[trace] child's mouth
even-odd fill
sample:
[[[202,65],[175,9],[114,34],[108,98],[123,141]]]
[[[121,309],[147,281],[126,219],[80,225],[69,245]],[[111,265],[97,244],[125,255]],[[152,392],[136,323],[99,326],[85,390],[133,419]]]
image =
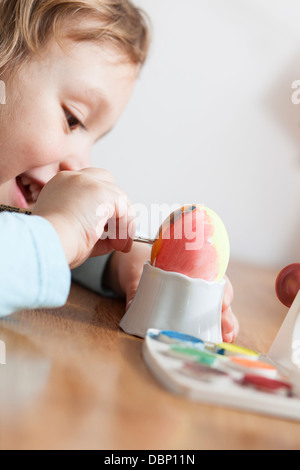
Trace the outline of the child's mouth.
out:
[[[19,192],[19,207],[27,208],[35,204],[41,191],[43,186],[33,179],[26,175],[22,174],[16,178],[16,182]]]

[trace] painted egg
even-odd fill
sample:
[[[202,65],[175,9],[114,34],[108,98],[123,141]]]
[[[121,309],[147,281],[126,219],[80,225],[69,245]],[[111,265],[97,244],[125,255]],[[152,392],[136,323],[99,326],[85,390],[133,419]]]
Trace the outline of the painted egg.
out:
[[[300,289],[300,263],[295,263],[285,267],[279,274],[276,280],[276,292],[279,299],[285,306],[290,307],[294,301],[297,294]]]
[[[226,272],[228,266],[230,253],[230,247],[228,235],[225,227],[219,216],[213,210],[201,205],[196,205],[192,206],[185,206],[171,214],[161,226],[158,237],[153,245],[151,259],[152,265],[166,271],[181,273],[192,278],[202,279],[208,281],[218,281],[222,280]]]

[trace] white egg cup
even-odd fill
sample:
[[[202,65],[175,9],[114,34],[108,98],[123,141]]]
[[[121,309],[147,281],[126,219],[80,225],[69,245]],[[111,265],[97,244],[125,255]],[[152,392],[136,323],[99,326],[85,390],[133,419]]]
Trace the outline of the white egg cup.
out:
[[[222,305],[226,281],[216,282],[209,282],[199,279],[194,279],[179,273],[165,271],[153,266],[148,261],[144,266],[143,274],[135,297],[129,309],[121,321],[120,327],[128,334],[144,338],[149,328],[176,331],[195,336],[203,340],[218,343],[222,343]]]

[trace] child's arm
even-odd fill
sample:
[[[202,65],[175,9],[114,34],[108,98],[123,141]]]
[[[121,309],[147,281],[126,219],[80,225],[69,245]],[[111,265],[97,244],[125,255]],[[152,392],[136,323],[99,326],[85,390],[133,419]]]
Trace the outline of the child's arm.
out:
[[[109,268],[111,259],[114,254],[110,254],[99,257],[93,258],[89,258],[84,264],[77,268],[72,271],[72,280],[100,295],[107,297],[116,298],[120,297],[113,288],[112,286],[108,287],[106,281],[106,277],[108,269]]]
[[[135,231],[134,223],[130,217],[130,204],[126,195],[114,184],[111,176],[105,170],[90,169],[77,172],[62,172],[52,179],[42,190],[32,216],[17,214],[0,214],[0,239],[2,253],[0,267],[0,317],[19,310],[46,307],[55,307],[63,305],[66,301],[69,293],[71,278],[70,270],[79,266],[91,256],[105,255],[115,250],[130,252],[133,241],[128,232]],[[115,219],[117,225],[124,228],[125,237],[104,240],[100,240],[107,223],[111,218]]]
[[[30,217],[23,215],[2,213],[0,217],[0,244],[1,248],[0,279],[0,317],[24,309],[30,309],[46,307],[56,307],[64,305],[68,297],[70,286],[70,271],[59,238],[50,223],[41,217]]]
[[[107,265],[106,270],[103,275],[103,284],[105,288],[113,290],[115,292],[126,300],[126,310],[128,309],[135,296],[142,274],[145,262],[151,260],[151,247],[148,245],[138,243],[134,243],[130,253],[126,254],[119,252],[114,252]]]

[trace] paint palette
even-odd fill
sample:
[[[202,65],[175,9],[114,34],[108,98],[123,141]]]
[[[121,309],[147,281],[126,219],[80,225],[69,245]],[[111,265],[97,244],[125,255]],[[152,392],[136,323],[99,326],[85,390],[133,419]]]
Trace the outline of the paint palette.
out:
[[[296,420],[300,420],[300,396],[297,389],[287,375],[267,356],[261,355],[254,351],[233,345],[211,343],[202,341],[198,338],[172,331],[149,329],[144,343],[143,352],[145,361],[159,382],[171,392],[184,396],[192,400],[221,405]]]
[[[279,299],[283,304],[291,307],[267,355],[263,355],[245,348],[231,344],[225,344],[208,342],[189,334],[183,334],[179,332],[160,329],[149,329],[144,344],[143,351],[144,359],[155,376],[171,392],[184,396],[193,400],[227,406],[249,411],[300,421],[300,264],[296,263],[287,267],[281,271],[276,280],[276,292]]]

